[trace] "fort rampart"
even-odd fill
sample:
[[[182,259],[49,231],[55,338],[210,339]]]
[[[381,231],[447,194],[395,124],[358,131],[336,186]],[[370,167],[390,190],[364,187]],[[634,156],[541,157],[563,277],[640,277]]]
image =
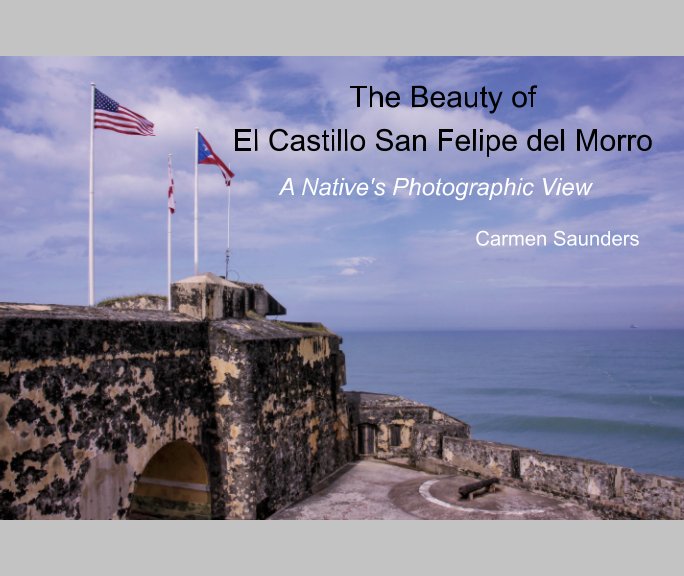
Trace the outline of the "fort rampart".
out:
[[[49,305],[0,304],[0,518],[114,518],[149,517],[208,518],[261,518],[309,493],[313,486],[351,459],[346,404],[341,388],[344,382],[344,357],[339,348],[340,339],[320,325],[294,325],[265,320],[265,314],[284,313],[284,309],[259,285],[237,285],[208,274],[174,285],[174,308],[184,313],[142,310],[120,310]]]
[[[470,438],[470,426],[433,408],[396,396],[348,391],[353,436],[361,456],[398,461],[406,460],[407,464],[432,473],[469,475],[479,478],[497,477],[505,484],[580,502],[589,507],[605,518],[683,519],[684,479],[640,473],[629,468],[578,458],[545,454],[536,450]]]
[[[286,311],[261,285],[235,284],[207,273],[178,282],[172,288],[173,311],[95,308],[52,305],[0,304],[0,518],[264,518],[302,498],[355,457],[381,459],[434,472],[498,478],[504,484],[579,501],[608,518],[682,519],[684,479],[644,474],[628,468],[470,438],[470,425],[431,407],[396,396],[344,391],[345,361],[340,338],[321,325],[287,323],[266,319]]]

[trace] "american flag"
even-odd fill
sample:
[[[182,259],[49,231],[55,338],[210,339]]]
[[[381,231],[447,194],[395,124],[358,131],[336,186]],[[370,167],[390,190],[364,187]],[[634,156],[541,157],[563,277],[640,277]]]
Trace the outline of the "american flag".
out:
[[[95,89],[94,108],[94,128],[100,128],[130,135],[154,136],[154,124],[144,117],[121,105],[97,89]]]
[[[175,214],[175,209],[174,186],[173,173],[172,169],[171,158],[169,154],[168,165],[169,184],[168,193],[168,208],[171,214]]]

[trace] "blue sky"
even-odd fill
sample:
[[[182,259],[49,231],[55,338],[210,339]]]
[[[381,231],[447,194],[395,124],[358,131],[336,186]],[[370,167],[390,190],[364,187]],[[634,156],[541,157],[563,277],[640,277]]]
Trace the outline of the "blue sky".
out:
[[[256,58],[234,57],[192,58],[0,58],[0,188],[4,197],[0,214],[0,301],[87,304],[88,127],[91,80],[106,94],[155,122],[156,138],[143,138],[96,130],[96,299],[142,292],[166,293],[166,154],[174,154],[177,208],[174,218],[174,279],[193,273],[192,218],[194,127],[198,126],[219,155],[237,173],[233,186],[232,267],[243,281],[262,282],[288,309],[288,319],[324,322],[334,329],[577,328],[684,327],[684,161],[684,60],[677,58]],[[433,134],[441,127],[465,132],[473,128],[524,136],[534,130],[593,128],[612,133],[649,133],[655,144],[648,153],[578,153],[574,151],[534,154],[521,150],[488,158],[478,153],[435,152],[377,152],[372,148],[376,129]],[[310,198],[277,196],[286,178],[345,178],[351,182],[414,176],[423,180],[490,181],[507,177],[539,181],[543,176],[595,182],[590,198],[528,198],[456,201],[449,198]],[[507,94],[538,85],[534,109],[515,109],[504,102],[495,115],[482,110],[355,108],[351,84],[369,84],[407,96],[415,83],[437,90],[479,91],[484,86]],[[480,248],[473,239],[481,228],[501,233],[612,232],[639,234],[640,244],[637,248]],[[224,266],[226,189],[217,168],[200,167],[200,269],[221,274]],[[265,136],[275,128],[308,134],[339,127],[365,135],[369,145],[363,153],[273,152],[265,145]],[[234,152],[233,129],[258,127],[262,145],[259,152]]]

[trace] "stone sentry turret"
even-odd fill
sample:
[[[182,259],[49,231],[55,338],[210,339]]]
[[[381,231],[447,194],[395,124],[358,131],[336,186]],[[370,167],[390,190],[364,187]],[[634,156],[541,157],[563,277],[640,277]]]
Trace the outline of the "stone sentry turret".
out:
[[[200,320],[219,320],[229,318],[241,319],[249,316],[251,312],[263,317],[286,315],[286,309],[266,291],[263,285],[232,282],[211,273],[206,273],[181,280],[172,285],[171,294],[172,310]]]

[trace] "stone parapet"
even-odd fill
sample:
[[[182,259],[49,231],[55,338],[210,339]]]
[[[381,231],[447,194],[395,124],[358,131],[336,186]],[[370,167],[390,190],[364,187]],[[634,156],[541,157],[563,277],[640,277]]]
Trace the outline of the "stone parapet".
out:
[[[667,477],[637,472],[629,468],[578,458],[546,454],[538,451],[486,441],[444,436],[442,450],[442,462],[453,469],[482,477],[498,477],[530,490],[546,493],[583,502],[606,517],[615,518],[665,519],[683,519],[684,479]]]

